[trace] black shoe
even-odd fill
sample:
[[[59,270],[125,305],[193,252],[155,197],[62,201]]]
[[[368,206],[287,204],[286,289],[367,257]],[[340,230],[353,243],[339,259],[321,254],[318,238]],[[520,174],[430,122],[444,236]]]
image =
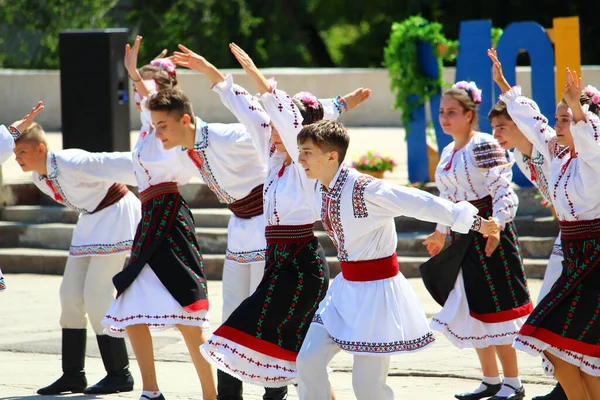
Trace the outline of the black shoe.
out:
[[[265,393],[263,397],[263,400],[286,400],[287,398],[288,393],[287,386],[282,386],[284,387],[272,388],[265,388]]]
[[[508,396],[493,396],[488,400],[523,400],[525,396],[525,391],[523,386],[517,389],[510,385],[506,384],[504,384],[504,385],[509,387],[516,391],[512,394]]]
[[[46,387],[40,389],[36,392],[41,395],[56,395],[67,392],[78,393],[83,392],[87,385],[87,381],[84,370],[85,360],[86,338],[86,329],[62,329],[62,366],[63,374],[57,381]]]
[[[460,400],[477,400],[489,397],[494,395],[499,392],[502,387],[503,383],[495,384],[489,384],[482,381],[481,383],[487,387],[484,391],[476,393],[471,392],[467,393],[457,394],[454,397]]]
[[[128,368],[129,366],[127,351],[124,339],[120,338],[114,338],[107,335],[98,335],[97,340],[101,355],[107,374],[108,375],[96,384],[85,389],[84,394],[109,394],[121,392],[129,392],[133,390],[134,382],[133,378]]]
[[[531,399],[534,400],[568,400],[568,399],[564,390],[560,384],[561,383],[557,383],[557,384],[551,392],[543,396],[537,396]]]
[[[229,374],[218,369],[217,374],[217,391],[218,393],[217,400],[243,400],[243,386],[241,381]]]
[[[165,400],[165,398],[162,393],[157,397],[153,398],[151,398],[143,394],[139,397],[144,398],[150,400]]]

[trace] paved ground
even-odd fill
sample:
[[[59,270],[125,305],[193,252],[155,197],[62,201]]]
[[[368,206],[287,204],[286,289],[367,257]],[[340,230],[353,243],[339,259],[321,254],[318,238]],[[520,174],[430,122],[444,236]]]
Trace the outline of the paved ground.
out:
[[[0,295],[3,327],[0,331],[0,400],[38,398],[35,392],[38,388],[50,383],[60,375],[60,330],[58,323],[60,309],[58,290],[61,278],[56,276],[12,274],[6,276],[8,290]],[[393,387],[396,399],[409,399],[418,398],[422,400],[452,399],[454,393],[470,390],[475,387],[479,376],[478,363],[474,350],[458,350],[439,335],[434,347],[424,351],[404,356],[393,357],[388,383]],[[168,399],[201,399],[200,386],[178,332],[172,330],[160,333],[155,338],[155,352],[160,386]],[[520,368],[529,398],[549,391],[553,382],[550,378],[543,376],[538,358],[519,354]],[[351,384],[352,357],[342,353],[333,360],[331,366],[334,370],[331,379],[339,400],[353,399]],[[102,378],[104,373],[91,328],[89,332],[87,368],[88,379],[94,382]],[[221,316],[221,281],[209,281],[209,290],[211,297],[211,319],[215,328]],[[411,283],[430,318],[440,308],[429,296],[419,279],[411,279]],[[135,392],[97,398],[112,398],[138,399],[141,381],[137,365],[132,361],[132,372],[137,380]],[[246,385],[246,399],[262,399],[260,388]],[[535,299],[540,286],[540,281],[532,280],[530,287]],[[295,389],[290,389],[290,399],[297,399]],[[72,395],[67,398],[79,398],[84,396]]]
[[[408,182],[408,172],[406,166],[407,152],[406,148],[405,133],[404,128],[360,128],[349,128],[351,136],[351,143],[346,157],[347,161],[357,158],[369,149],[380,152],[385,155],[393,157],[397,162],[399,166],[395,171],[386,173],[386,178],[402,183]],[[15,161],[13,156],[1,166],[2,170],[2,181],[6,183],[31,180],[31,173],[24,173]],[[54,150],[58,150],[62,149],[62,135],[58,132],[52,132],[47,134],[49,147]],[[137,137],[137,132],[131,132],[131,141],[132,147]]]

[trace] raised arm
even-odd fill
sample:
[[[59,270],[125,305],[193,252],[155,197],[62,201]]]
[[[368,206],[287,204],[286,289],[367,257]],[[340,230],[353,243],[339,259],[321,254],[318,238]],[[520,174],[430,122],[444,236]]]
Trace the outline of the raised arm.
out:
[[[132,186],[137,186],[137,182],[133,171],[132,152],[104,152],[98,153],[86,152],[82,152],[77,154],[73,159],[79,177],[88,181],[106,181],[110,182],[121,183]]]
[[[324,111],[324,119],[338,119],[341,115],[343,113],[357,107],[369,98],[372,90],[363,88],[358,88],[344,96],[338,96],[334,98],[323,99],[319,99],[319,102],[323,105]]]
[[[215,66],[210,63],[203,57],[197,54],[181,45],[178,46],[184,53],[174,52],[174,62],[178,65],[189,68],[204,74],[209,78],[213,85],[213,91],[219,94],[222,102],[236,117],[239,122],[243,124],[250,135],[254,145],[263,161],[267,164],[270,151],[270,136],[271,130],[269,117],[256,97],[252,96],[242,87],[233,83],[233,79],[231,76],[225,77]]]
[[[551,160],[560,150],[554,129],[548,123],[548,119],[540,112],[536,102],[531,99],[521,95],[521,87],[515,86],[500,96],[500,99],[506,103],[508,113],[519,129],[532,144],[547,160]]]
[[[509,91],[511,88],[510,84],[508,83],[503,74],[502,68],[501,64],[498,59],[496,49],[492,48],[487,50],[488,55],[492,62],[493,66],[493,78],[494,82],[498,85],[503,93]]]
[[[147,83],[143,81],[141,76],[137,68],[138,56],[140,46],[142,38],[142,36],[137,35],[132,48],[129,44],[126,44],[125,51],[124,64],[130,78],[134,84],[137,91],[142,98],[147,98],[150,94],[152,90],[151,88],[147,87]]]
[[[39,113],[44,109],[43,102],[40,101],[21,120],[16,121],[11,125],[7,129],[4,125],[0,125],[0,164],[4,163],[13,153],[16,139],[33,124],[34,120]]]

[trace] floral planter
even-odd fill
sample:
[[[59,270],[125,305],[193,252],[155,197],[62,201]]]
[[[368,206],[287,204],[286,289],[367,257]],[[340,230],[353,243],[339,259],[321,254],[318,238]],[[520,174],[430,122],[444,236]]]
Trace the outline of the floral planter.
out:
[[[358,169],[359,172],[364,174],[372,176],[379,179],[383,179],[385,171],[380,171],[366,170]]]

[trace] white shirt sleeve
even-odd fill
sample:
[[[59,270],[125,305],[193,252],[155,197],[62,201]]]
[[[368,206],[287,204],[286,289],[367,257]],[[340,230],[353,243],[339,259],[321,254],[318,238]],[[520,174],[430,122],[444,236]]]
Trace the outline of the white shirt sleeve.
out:
[[[329,119],[336,120],[340,118],[341,114],[347,111],[347,105],[345,101],[340,95],[335,98],[319,99],[319,101],[322,105],[324,109],[324,119]]]
[[[368,211],[374,214],[391,218],[403,215],[425,221],[442,224],[450,227],[454,231],[461,233],[468,233],[472,226],[478,211],[476,207],[465,201],[454,203],[419,189],[390,184],[381,180],[374,180],[365,188],[365,199]]]
[[[213,89],[220,97],[223,104],[233,113],[240,123],[244,125],[251,137],[252,141],[265,165],[268,161],[270,152],[270,137],[271,133],[270,118],[256,97],[251,95],[242,87],[233,83],[233,78],[229,75],[226,80],[215,85]]]
[[[91,181],[105,181],[125,184],[131,186],[138,186],[133,169],[132,152],[104,152],[98,153],[86,152],[82,152],[72,159],[73,165],[80,179],[85,179]]]
[[[552,160],[559,149],[556,133],[552,127],[548,124],[548,119],[540,112],[536,102],[531,99],[521,95],[521,88],[517,86],[500,96],[500,100],[506,103],[508,113],[519,129],[538,151],[543,155],[546,160]]]
[[[514,163],[514,158],[512,154],[503,149],[498,142],[493,140],[489,141],[483,141],[475,145],[473,152],[474,159],[479,170],[484,176],[486,186],[493,202],[493,217],[497,218],[502,226],[510,222],[515,218],[518,207],[518,198],[511,186],[512,180],[512,167]]]
[[[271,120],[273,125],[278,132],[285,147],[287,152],[293,161],[297,163],[299,156],[299,151],[297,141],[297,137],[302,128],[303,117],[291,98],[286,92],[276,89],[276,82],[271,79],[273,90],[272,92],[261,95],[261,100],[267,113]]]
[[[580,121],[575,124],[571,123],[571,132],[579,161],[579,172],[582,176],[583,181],[595,186],[594,183],[599,181],[600,171],[600,118],[594,113],[587,111],[587,106],[583,106],[586,112],[586,121]]]
[[[20,132],[15,128],[11,126],[8,128],[3,125],[0,125],[0,165],[10,158],[13,153],[15,146],[15,142],[16,138],[20,135]]]

